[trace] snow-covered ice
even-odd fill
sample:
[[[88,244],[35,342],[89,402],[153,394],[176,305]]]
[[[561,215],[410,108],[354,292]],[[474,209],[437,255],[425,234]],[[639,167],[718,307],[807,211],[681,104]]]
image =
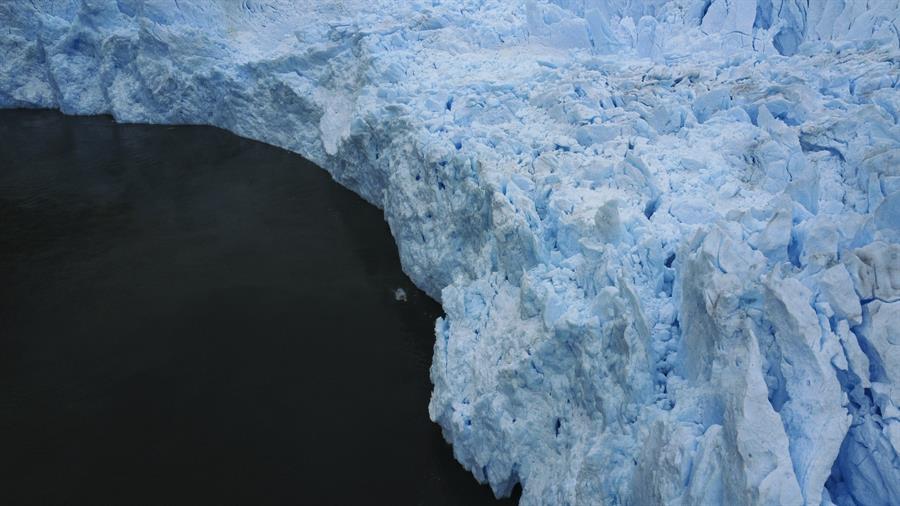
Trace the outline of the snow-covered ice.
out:
[[[334,178],[384,210],[406,271],[417,285],[441,301],[447,315],[436,323],[430,411],[464,466],[501,496],[522,483],[522,504],[897,504],[900,499],[900,61],[897,0],[332,0],[328,1],[98,0],[0,0],[0,107],[53,107],[72,114],[110,113],[122,122],[211,124],[298,152],[330,171]]]

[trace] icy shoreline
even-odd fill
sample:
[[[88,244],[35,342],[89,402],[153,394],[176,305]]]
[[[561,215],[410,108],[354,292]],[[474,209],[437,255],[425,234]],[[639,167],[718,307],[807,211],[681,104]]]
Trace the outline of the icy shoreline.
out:
[[[340,182],[384,210],[409,277],[442,303],[448,317],[437,322],[430,412],[454,446],[456,458],[500,495],[523,483],[523,504],[829,504],[883,504],[900,495],[900,143],[897,2],[826,1],[807,8],[789,1],[573,1],[539,2],[234,2],[10,2],[0,5],[0,107],[53,107],[72,114],[109,113],[124,122],[209,124],[295,151],[326,169]]]

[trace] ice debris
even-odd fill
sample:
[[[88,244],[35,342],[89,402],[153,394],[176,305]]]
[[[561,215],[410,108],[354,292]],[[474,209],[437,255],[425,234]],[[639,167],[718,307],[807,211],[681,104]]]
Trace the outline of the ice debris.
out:
[[[523,504],[896,504],[900,497],[900,112],[897,0],[411,0],[321,1],[7,0],[0,7],[0,106],[57,108],[72,114],[109,114],[125,122],[211,124],[300,153],[330,171],[337,180],[383,209],[413,282],[441,301],[447,316],[437,321],[430,414],[442,427],[458,461],[501,496],[521,483]]]

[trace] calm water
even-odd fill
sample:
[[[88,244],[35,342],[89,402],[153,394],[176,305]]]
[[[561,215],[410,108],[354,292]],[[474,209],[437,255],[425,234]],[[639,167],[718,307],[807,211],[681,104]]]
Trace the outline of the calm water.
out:
[[[427,413],[434,320],[441,307],[414,288],[400,268],[397,252],[381,213],[296,155],[211,128],[120,125],[105,117],[78,118],[42,111],[0,111],[0,503],[181,504],[239,503],[372,504],[497,504],[487,487],[478,485],[456,462]],[[404,287],[410,301],[395,302],[392,290]]]

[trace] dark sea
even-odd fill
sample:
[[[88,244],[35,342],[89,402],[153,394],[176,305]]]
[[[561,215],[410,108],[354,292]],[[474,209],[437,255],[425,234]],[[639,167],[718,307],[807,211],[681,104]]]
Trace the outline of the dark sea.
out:
[[[488,488],[479,484],[457,462],[427,413],[434,319],[442,313],[439,305],[415,288],[401,270],[397,250],[380,211],[336,183],[325,172],[295,154],[208,127],[119,125],[108,117],[67,117],[53,111],[0,111],[0,504],[164,504],[291,504],[464,505],[497,504]],[[397,287],[406,291],[407,302],[394,299]]]

